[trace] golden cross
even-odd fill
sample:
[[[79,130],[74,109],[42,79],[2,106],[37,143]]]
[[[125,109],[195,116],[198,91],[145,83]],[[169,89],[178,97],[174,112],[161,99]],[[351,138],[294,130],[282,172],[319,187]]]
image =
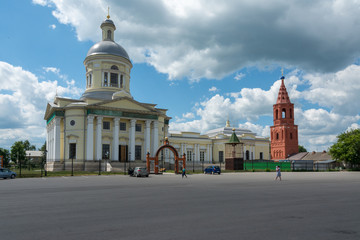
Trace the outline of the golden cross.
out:
[[[109,6],[108,9],[108,13],[107,18],[109,19],[110,18],[109,11]]]

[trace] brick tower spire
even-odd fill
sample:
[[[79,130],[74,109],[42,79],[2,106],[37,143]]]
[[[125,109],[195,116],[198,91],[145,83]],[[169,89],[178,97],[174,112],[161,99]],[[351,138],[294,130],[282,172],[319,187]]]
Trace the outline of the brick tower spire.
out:
[[[284,82],[285,77],[283,75],[280,80],[282,80],[278,95],[277,102],[273,106],[273,122],[274,126],[271,126],[271,158],[274,160],[279,160],[288,158],[292,154],[298,153],[298,130],[297,125],[294,125],[294,104],[290,100]]]

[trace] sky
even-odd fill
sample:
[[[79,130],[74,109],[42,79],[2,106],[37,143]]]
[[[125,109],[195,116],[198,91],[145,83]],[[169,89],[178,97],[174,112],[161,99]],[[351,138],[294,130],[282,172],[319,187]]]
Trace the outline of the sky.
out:
[[[259,136],[269,137],[273,119],[273,109],[280,86],[281,69],[284,69],[285,83],[291,102],[295,104],[295,123],[298,127],[300,144],[310,151],[326,151],[335,141],[338,134],[360,127],[360,2],[356,0],[302,0],[221,0],[16,0],[18,1],[0,1],[0,148],[9,149],[15,141],[28,140],[38,148],[44,144],[46,137],[46,124],[44,117],[47,103],[53,101],[55,96],[79,99],[85,89],[85,70],[83,62],[90,47],[102,39],[100,25],[107,15],[109,6],[110,17],[116,26],[115,41],[125,48],[133,64],[131,74],[130,91],[136,101],[155,104],[160,108],[168,109],[168,116],[172,117],[169,131],[193,131],[205,134],[208,130],[225,126],[226,120],[230,120],[230,126],[249,129]]]

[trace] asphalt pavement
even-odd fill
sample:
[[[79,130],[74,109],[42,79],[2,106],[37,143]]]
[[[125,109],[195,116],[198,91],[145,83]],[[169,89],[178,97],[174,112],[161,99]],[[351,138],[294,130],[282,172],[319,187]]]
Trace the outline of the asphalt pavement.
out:
[[[151,175],[147,178],[135,178],[127,176],[94,176],[37,178],[6,180],[0,180],[0,239],[22,240],[27,239],[78,239],[188,239],[308,239],[360,239],[360,173],[354,172],[283,172],[281,181],[275,181],[275,173],[249,173],[231,173],[218,175],[188,174],[187,178],[182,179],[180,175],[169,174],[159,175]]]

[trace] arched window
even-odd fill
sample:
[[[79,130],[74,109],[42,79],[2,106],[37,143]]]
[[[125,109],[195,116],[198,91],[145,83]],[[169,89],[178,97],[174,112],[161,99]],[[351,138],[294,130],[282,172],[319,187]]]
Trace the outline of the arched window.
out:
[[[292,133],[290,133],[290,139],[292,139]]]
[[[276,119],[278,119],[278,109],[276,109]]]
[[[108,30],[107,33],[107,39],[111,40],[112,39],[111,36],[111,30]]]
[[[117,66],[116,65],[112,65],[111,68],[113,70],[119,70]]]
[[[120,88],[123,88],[123,75],[120,75]]]
[[[279,137],[279,133],[276,133],[276,138],[278,141]]]
[[[286,118],[286,109],[282,109],[282,118]]]

